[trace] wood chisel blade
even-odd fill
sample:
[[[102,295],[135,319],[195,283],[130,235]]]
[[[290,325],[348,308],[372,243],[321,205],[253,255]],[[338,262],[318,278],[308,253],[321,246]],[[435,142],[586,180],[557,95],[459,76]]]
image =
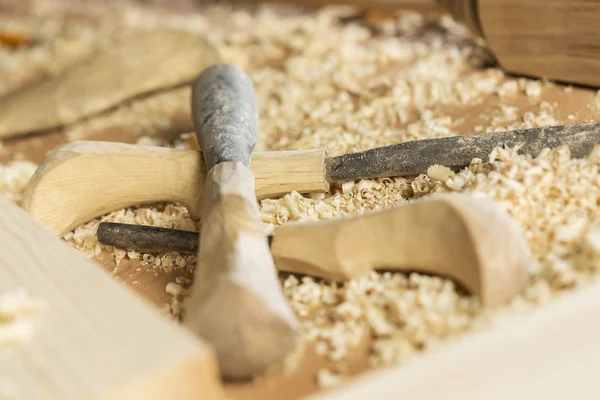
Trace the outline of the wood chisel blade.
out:
[[[130,249],[160,251],[174,251],[182,253],[197,254],[199,247],[199,232],[167,228],[153,226],[117,223],[109,222],[101,222],[97,229],[96,236],[100,244],[110,246],[126,249]]]
[[[112,246],[125,249],[177,252],[189,254],[197,254],[199,249],[199,233],[194,231],[190,231],[152,226],[107,222],[103,222],[98,225],[96,236],[100,244],[108,246]],[[273,236],[268,236],[269,246],[272,242]]]
[[[569,125],[534,128],[522,130],[488,133],[411,141],[325,159],[325,173],[327,182],[393,176],[413,176],[425,173],[430,166],[438,164],[457,170],[469,165],[474,158],[487,159],[494,148],[500,146],[515,147],[520,146],[519,153],[526,153],[536,157],[544,148],[555,148],[561,146],[568,146],[573,157],[578,158],[587,156],[596,145],[600,144],[600,123],[585,123]],[[99,243],[124,248],[171,251],[179,251],[185,253],[194,253],[198,251],[199,233],[193,232],[146,226],[111,223],[101,223],[97,232]]]
[[[326,165],[326,177],[329,182],[358,179],[418,175],[426,172],[431,165],[442,165],[455,170],[468,166],[475,157],[485,161],[494,148],[500,146],[514,147],[521,146],[518,153],[526,153],[536,156],[542,149],[568,146],[574,159],[583,157],[590,153],[594,146],[600,143],[600,123],[584,123],[579,124],[534,128],[529,129],[417,140],[372,149],[360,152],[346,154],[328,159]]]

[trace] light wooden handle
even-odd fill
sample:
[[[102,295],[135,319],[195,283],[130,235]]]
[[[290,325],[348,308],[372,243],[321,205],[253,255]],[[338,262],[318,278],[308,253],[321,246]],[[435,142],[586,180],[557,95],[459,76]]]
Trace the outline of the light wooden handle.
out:
[[[16,137],[31,133],[38,133],[49,129],[71,124],[104,111],[134,97],[174,87],[191,81],[197,73],[198,69],[219,61],[221,57],[217,49],[201,36],[178,29],[155,29],[141,30],[121,41],[98,51],[87,57],[70,65],[60,73],[40,82],[9,93],[0,100],[0,138]]]
[[[483,304],[493,306],[505,302],[523,289],[528,279],[529,254],[525,239],[514,221],[504,212],[491,202],[464,194],[450,194],[424,199],[383,211],[328,221],[289,223],[278,227],[270,249],[279,270],[291,272],[311,274],[329,279],[344,280],[357,276],[373,268],[378,268],[405,271],[414,270],[449,277],[463,285],[471,292],[479,296]]]
[[[191,294],[186,300],[184,322],[214,346],[222,373],[228,378],[248,378],[264,371],[266,367],[282,360],[295,344],[299,330],[299,324],[281,292],[274,263],[270,253],[267,237],[264,233],[254,191],[254,177],[251,171],[240,162],[224,162],[217,165],[210,170],[207,176],[202,228],[200,239],[200,250]]]
[[[36,170],[25,190],[23,206],[36,220],[56,234],[62,236],[77,226],[101,215],[123,208],[146,203],[163,202],[177,202],[187,207],[192,217],[199,218],[201,214],[206,171],[201,152],[194,151],[142,146],[112,142],[82,141],[68,144],[49,154]],[[256,198],[261,198],[281,195],[294,190],[302,193],[328,191],[328,184],[325,178],[324,164],[326,155],[324,150],[255,153],[252,157],[252,170],[256,177]]]

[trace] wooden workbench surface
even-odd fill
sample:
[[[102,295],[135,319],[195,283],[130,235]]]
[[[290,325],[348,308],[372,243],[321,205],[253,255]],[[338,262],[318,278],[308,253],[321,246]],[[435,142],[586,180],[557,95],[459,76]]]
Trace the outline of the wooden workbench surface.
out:
[[[600,120],[597,90],[531,81],[504,75],[497,67],[486,69],[466,65],[467,56],[460,51],[474,47],[446,21],[428,26],[416,15],[393,16],[386,22],[382,17],[366,22],[346,17],[328,17],[326,13],[303,16],[300,22],[288,11],[282,18],[297,26],[300,44],[289,43],[295,35],[287,31],[283,40],[275,30],[274,17],[268,13],[257,16],[241,11],[232,16],[231,32],[227,33],[200,13],[174,17],[135,7],[112,26],[129,25],[128,29],[141,29],[164,23],[178,23],[180,27],[201,33],[212,31],[214,42],[225,44],[224,56],[248,69],[257,80],[263,126],[259,149],[306,148],[324,146],[333,154],[411,139],[426,137],[481,132],[489,129],[574,123]],[[48,131],[40,135],[3,141],[0,162],[10,169],[12,160],[24,160],[39,164],[47,152],[74,139],[110,140],[136,143],[142,135],[171,140],[191,128],[185,89],[175,89],[152,96],[172,96],[175,105],[156,116],[151,113],[164,105],[166,100],[156,100],[158,105],[149,105],[152,99],[135,100],[139,106],[114,110],[66,128]],[[321,101],[350,98],[357,106],[352,112],[359,114],[382,98],[394,98],[392,87],[396,87],[396,97],[411,96],[395,103],[406,112],[391,128],[400,132],[369,142],[369,129],[349,122],[339,133],[331,132],[341,122],[327,122],[320,114],[328,112],[311,103],[304,111],[296,95],[310,93],[303,86],[302,79],[293,76],[298,64],[305,63],[307,74],[318,74],[316,60],[326,63],[328,52],[337,46],[325,42],[336,38],[346,45],[335,54],[353,66],[339,69],[348,74],[332,84],[330,75],[325,74],[319,86],[307,76],[306,83]],[[277,369],[249,383],[227,384],[227,390],[233,399],[292,399],[320,390],[316,373],[324,366],[335,370],[337,363],[315,353],[310,341],[297,366],[289,375]],[[81,49],[85,41],[67,30],[45,27],[37,33],[52,32],[48,37],[41,37],[43,49],[25,48],[14,50],[7,46],[0,48],[0,75],[16,77],[14,82],[0,84],[0,94],[37,80],[44,66],[27,66],[20,70],[9,63],[33,59],[32,52],[40,51],[42,62],[63,62]],[[190,268],[157,268],[138,259],[122,259],[117,266],[113,252],[104,250],[92,258],[119,279],[159,308],[172,304],[173,296],[165,291],[167,284],[181,277],[190,278],[194,271]],[[367,334],[346,358],[345,375],[353,375],[369,368],[373,335]],[[72,24],[73,32],[90,35],[86,40],[94,42],[93,35],[102,35],[110,24],[94,26]],[[363,75],[351,51],[363,58],[364,69],[377,64],[376,73]],[[277,93],[266,80],[270,73],[290,92]],[[544,266],[543,248],[533,247],[540,264]],[[0,34],[19,24],[14,22],[0,25]],[[375,88],[367,94],[361,92],[360,84],[367,83]],[[306,115],[293,121],[285,121],[293,111]],[[302,318],[314,318],[322,303]],[[476,311],[476,319],[484,319],[485,312]],[[330,113],[344,113],[343,108],[339,111],[330,106]],[[27,17],[23,17],[23,26],[31,27]],[[227,15],[224,10],[213,11],[214,15]],[[591,226],[594,218],[586,214],[587,221]],[[550,282],[548,286],[554,291],[561,291]],[[321,20],[321,33],[314,27]],[[329,31],[333,38],[319,36]],[[444,62],[436,73],[434,66]],[[57,19],[62,27],[70,25]],[[265,52],[255,53],[261,45]],[[3,187],[0,173],[0,194]],[[436,62],[436,50],[440,55]]]

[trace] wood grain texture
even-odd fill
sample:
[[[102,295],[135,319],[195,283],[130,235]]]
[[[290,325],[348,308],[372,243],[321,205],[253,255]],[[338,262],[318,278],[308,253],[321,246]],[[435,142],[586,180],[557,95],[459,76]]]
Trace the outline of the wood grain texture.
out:
[[[600,397],[600,390],[597,384],[597,372],[600,365],[600,319],[595,317],[600,314],[600,284],[596,282],[590,286],[561,296],[535,310],[497,320],[496,325],[482,331],[473,332],[449,341],[436,351],[432,351],[413,361],[402,365],[368,373],[336,390],[307,397],[312,400],[361,400],[368,398],[387,400],[398,399],[398,393],[412,400],[432,400],[442,398],[449,400],[502,400],[506,399],[523,400],[537,399],[558,400],[569,398],[580,399],[594,399]]]
[[[583,85],[600,86],[600,4],[598,0],[478,0],[478,11],[483,33],[489,46],[497,58],[502,68],[509,72],[539,77]]]
[[[485,306],[496,306],[506,302],[524,289],[528,279],[528,269],[531,262],[525,238],[519,228],[509,215],[490,201],[465,194],[447,194],[419,200],[385,210],[361,215],[323,221],[293,222],[282,225],[276,230],[271,247],[272,254],[278,268],[283,271],[313,275],[334,280],[346,280],[360,275],[373,268],[401,271],[418,271],[452,278],[478,296]]]
[[[158,29],[140,33],[71,66],[57,76],[14,92],[0,100],[0,138],[13,137],[69,124],[112,107],[127,99],[164,88],[176,86],[191,81],[202,68],[219,60],[219,55],[216,49],[201,37],[182,31],[163,29]]]
[[[142,204],[160,202],[177,202],[186,206],[192,217],[197,219],[201,216],[206,172],[201,152],[196,151],[135,145],[115,142],[81,141],[64,145],[49,154],[38,167],[25,189],[23,207],[40,223],[61,237],[77,226],[101,215],[126,207]],[[324,176],[325,151],[321,150],[303,150],[297,151],[252,154],[251,169],[256,178],[255,194],[258,199],[288,193],[293,190],[303,193],[327,191],[328,186]]]
[[[101,399],[224,399],[213,350],[185,329],[161,316],[147,303],[110,277],[108,273],[90,261],[39,225],[24,211],[0,196],[0,293],[4,294],[24,288],[31,296],[44,302],[46,306],[32,321],[32,336],[12,345],[0,345],[0,377],[14,386],[20,399],[58,399],[62,400]]]
[[[299,322],[287,302],[281,290],[255,198],[254,179],[251,171],[240,162],[216,164],[208,173],[197,266],[190,295],[185,301],[184,323],[214,346],[222,373],[227,379],[247,379],[264,372],[266,368],[281,362],[285,356],[291,352],[299,337]]]

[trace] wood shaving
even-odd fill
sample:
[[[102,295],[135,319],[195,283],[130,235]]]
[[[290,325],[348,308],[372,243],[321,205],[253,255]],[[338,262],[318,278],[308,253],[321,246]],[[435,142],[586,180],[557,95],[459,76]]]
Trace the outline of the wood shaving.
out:
[[[344,383],[346,379],[342,376],[339,375],[332,372],[326,368],[321,368],[317,373],[317,383],[319,387],[324,388],[332,388]]]
[[[184,290],[182,286],[176,283],[172,282],[171,282],[166,285],[165,290],[168,294],[175,297],[179,296],[183,293],[183,289]]]
[[[26,161],[13,161],[6,165],[0,165],[0,193],[13,202],[20,205],[22,198],[24,189],[27,183],[37,168],[36,164]]]
[[[440,165],[434,165],[429,167],[427,171],[427,176],[431,179],[438,181],[446,181],[451,178],[455,176],[455,174],[450,168]]]
[[[0,295],[0,346],[20,343],[28,340],[34,335],[34,319],[36,315],[47,308],[47,304],[40,300],[33,298],[24,290],[13,290],[15,291],[6,292]]]

